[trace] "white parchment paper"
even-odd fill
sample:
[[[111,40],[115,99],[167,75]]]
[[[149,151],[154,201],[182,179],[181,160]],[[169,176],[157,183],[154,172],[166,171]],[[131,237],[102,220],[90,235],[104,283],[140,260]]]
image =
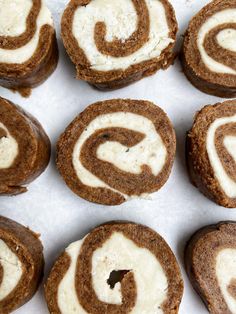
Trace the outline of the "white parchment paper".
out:
[[[195,230],[205,225],[215,223],[222,220],[236,220],[236,210],[226,209],[218,206],[206,198],[195,188],[189,182],[184,161],[184,147],[186,131],[191,127],[193,115],[204,105],[216,103],[222,99],[201,93],[189,83],[182,72],[181,67],[178,61],[166,71],[162,71],[131,86],[113,92],[101,92],[94,89],[84,82],[75,80],[75,70],[64,50],[60,36],[60,19],[67,0],[46,0],[53,14],[57,31],[60,53],[60,59],[58,67],[54,74],[42,85],[34,90],[30,98],[26,99],[6,89],[0,87],[0,95],[13,101],[37,117],[44,127],[51,139],[53,152],[50,164],[44,174],[31,184],[27,193],[16,197],[0,197],[0,214],[8,217],[28,226],[35,231],[41,233],[46,262],[45,277],[59,254],[68,244],[80,238],[97,225],[113,219],[136,221],[149,226],[161,234],[169,244],[174,252],[181,266],[185,284],[185,290],[183,299],[180,309],[180,314],[202,314],[207,312],[199,298],[190,285],[183,267],[183,251],[186,241]],[[169,116],[173,123],[177,134],[177,152],[174,167],[169,180],[166,184],[158,193],[154,194],[153,200],[133,200],[116,207],[107,207],[90,203],[74,195],[65,184],[57,172],[55,165],[55,144],[58,137],[75,116],[79,113],[88,105],[94,102],[113,98],[125,98],[144,99],[152,101],[163,108]],[[199,9],[209,1],[203,0],[170,0],[175,8],[180,29],[178,36],[178,45],[190,19]],[[42,287],[33,299],[15,313],[19,314],[48,314]]]

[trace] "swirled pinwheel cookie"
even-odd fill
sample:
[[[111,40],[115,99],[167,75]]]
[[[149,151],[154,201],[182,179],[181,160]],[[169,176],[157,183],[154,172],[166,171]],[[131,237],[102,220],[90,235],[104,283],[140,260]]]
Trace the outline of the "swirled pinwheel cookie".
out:
[[[47,79],[49,75],[53,72],[56,67],[58,59],[58,53],[56,37],[51,14],[43,0],[0,0],[0,85],[13,89],[18,90],[24,95],[31,90],[29,89],[37,86]]]
[[[87,81],[100,89],[112,89],[121,87],[129,84],[142,78],[153,74],[160,69],[166,69],[174,60],[173,48],[175,43],[177,30],[177,24],[174,11],[168,0],[121,0],[117,1],[109,0],[71,0],[66,8],[62,18],[62,36],[65,47],[73,63],[75,64],[77,72],[77,78]]]
[[[37,235],[29,229],[7,218],[0,216],[0,313],[5,314],[10,313],[18,308],[31,299],[37,290],[42,278],[43,274],[44,261],[42,245]]]
[[[235,265],[236,255],[236,222],[220,222],[219,224],[207,226],[197,231],[188,242],[185,251],[185,263],[187,272],[190,280],[194,288],[203,300],[211,314],[236,314],[236,269]]]
[[[42,127],[36,119],[9,101],[0,97],[0,195],[13,195],[22,193],[27,191],[26,185],[33,181],[35,179],[44,171],[48,164],[50,157],[50,141]]]
[[[60,138],[57,147],[57,167],[68,186],[78,195],[92,202],[109,205],[116,205],[134,197],[145,197],[161,188],[168,178],[172,167],[175,154],[176,142],[173,126],[162,109],[147,101],[114,99],[91,105],[70,124]]]
[[[203,92],[222,97],[236,97],[236,0],[214,0],[206,6],[192,19],[190,23],[184,39],[182,60],[183,62],[184,71],[190,82]]]
[[[87,313],[96,314],[130,313],[135,314],[145,313],[150,314],[174,314],[178,313],[183,291],[183,283],[179,267],[174,255],[166,242],[159,234],[147,227],[133,223],[117,222],[111,222],[98,227],[93,230],[81,240],[71,244],[57,260],[50,274],[45,286],[45,294],[50,313],[57,314],[83,314]]]
[[[192,181],[203,193],[221,206],[230,207],[236,207],[236,100],[233,100],[211,106],[211,105],[206,106],[199,112],[196,115],[193,126],[187,136],[187,160],[190,176]]]

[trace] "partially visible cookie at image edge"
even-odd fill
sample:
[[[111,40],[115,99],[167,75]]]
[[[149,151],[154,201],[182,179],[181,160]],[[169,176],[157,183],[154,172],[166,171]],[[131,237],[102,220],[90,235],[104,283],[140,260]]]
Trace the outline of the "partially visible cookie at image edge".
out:
[[[1,0],[0,23],[0,85],[14,90],[18,90],[23,96],[29,96],[31,88],[35,87],[44,82],[55,69],[58,61],[58,52],[56,36],[51,13],[47,7],[44,0],[34,0],[30,1],[22,0],[17,1]]]
[[[6,313],[10,313],[18,308],[31,299],[37,290],[42,278],[44,265],[43,248],[38,236],[28,228],[25,227],[16,222],[2,216],[0,216],[0,313],[4,314]]]
[[[187,243],[185,251],[185,264],[187,273],[194,288],[203,300],[211,314],[231,314],[235,313],[236,303],[236,270],[235,266],[236,254],[236,222],[226,221],[217,224],[204,227],[196,232]]]
[[[49,138],[40,124],[33,116],[23,110],[18,106],[7,100],[0,97],[0,195],[16,195],[27,191],[27,185],[37,178],[46,168],[49,162],[51,146]]]
[[[187,163],[190,177],[193,184],[198,187],[200,191],[215,202],[222,206],[232,208],[236,207],[236,156],[235,152],[236,142],[236,101],[233,100],[206,106],[196,114],[192,128],[187,134],[186,147],[186,151]]]
[[[182,54],[182,60],[184,71],[187,77],[194,86],[206,93],[221,97],[230,98],[236,97],[236,10],[236,0],[214,0],[208,4],[194,16],[189,25],[186,33],[184,39]]]
[[[162,237],[150,228],[130,222],[110,222],[98,227],[93,230],[81,240],[73,243],[62,253],[55,263],[46,282],[45,289],[46,299],[50,313],[57,314],[69,314],[72,310],[78,313],[92,313],[96,314],[107,313],[138,313],[177,314],[183,293],[183,282],[179,267],[174,255],[168,245]]]

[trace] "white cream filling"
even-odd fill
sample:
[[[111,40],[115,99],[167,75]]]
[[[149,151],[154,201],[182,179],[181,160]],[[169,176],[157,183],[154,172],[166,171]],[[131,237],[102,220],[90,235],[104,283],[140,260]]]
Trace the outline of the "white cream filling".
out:
[[[18,36],[25,31],[26,27],[26,20],[30,10],[32,6],[32,0],[0,0],[0,35],[5,36]],[[37,19],[37,28],[35,33],[32,39],[23,47],[11,50],[5,49],[0,49],[0,63],[10,63],[8,64],[16,63],[20,64],[25,62],[31,58],[34,54],[38,46],[40,30],[42,26],[47,24],[53,26],[52,16],[49,10],[46,6],[43,0],[41,9]]]
[[[229,67],[216,61],[208,55],[204,48],[204,41],[206,36],[210,30],[216,27],[225,23],[236,23],[236,8],[231,9],[226,9],[216,13],[207,20],[201,27],[198,34],[198,38],[197,43],[199,51],[200,51],[201,57],[204,63],[211,71],[219,73],[223,73],[232,74],[236,75],[236,71]],[[236,39],[235,30],[229,29],[222,31],[218,34],[217,39],[219,44],[224,48],[228,49],[232,51],[236,51]],[[227,32],[230,30],[230,33]]]
[[[128,112],[117,112],[115,113],[101,115],[97,117],[87,126],[76,143],[73,152],[73,165],[77,175],[81,182],[85,185],[93,187],[101,187],[108,188],[114,191],[109,186],[87,170],[82,164],[80,160],[81,149],[86,140],[97,131],[104,128],[118,127],[140,132],[145,134],[145,138],[138,144],[130,148],[124,146],[117,142],[112,141],[108,141],[98,147],[97,154],[97,158],[110,162],[117,167],[122,170],[136,174],[141,172],[141,165],[148,165],[156,177],[159,174],[165,164],[167,153],[166,148],[160,136],[156,131],[155,127],[152,121],[140,115]],[[121,194],[118,190],[117,192]]]
[[[166,275],[160,263],[153,254],[147,249],[138,247],[134,242],[127,238],[120,232],[116,232],[104,243],[102,247],[94,251],[92,258],[92,277],[93,287],[99,300],[111,304],[122,304],[121,284],[117,282],[115,286],[112,290],[107,282],[112,271],[124,270],[128,270],[132,272],[135,279],[137,290],[137,297],[135,305],[131,313],[136,314],[144,313],[147,314],[163,314],[161,306],[167,297],[168,291],[168,283]],[[76,294],[75,285],[76,266],[81,246],[84,240],[72,244],[66,249],[66,253],[71,257],[71,264],[69,269],[65,275],[59,286],[58,293],[58,304],[62,314],[82,314],[87,313],[80,304]]]
[[[223,140],[224,145],[231,156],[234,160],[236,163],[236,136],[225,136],[224,141]]]
[[[3,240],[0,240],[0,263],[3,269],[3,274],[2,281],[0,285],[0,301],[7,297],[14,289],[16,287],[20,280],[23,273],[22,266],[22,264],[17,255],[14,253],[12,251]]]
[[[0,138],[0,169],[6,169],[10,167],[13,163],[18,154],[18,145],[17,141],[13,138],[6,127],[0,122],[0,128],[1,128],[6,132],[7,136],[8,137],[4,137]]]
[[[222,126],[229,123],[236,123],[236,115],[229,117],[225,117],[217,119],[211,124],[208,130],[207,135],[206,147],[210,162],[213,169],[216,177],[221,187],[229,198],[236,198],[236,183],[226,172],[218,155],[215,144],[215,134],[217,129]],[[236,150],[234,150],[236,147],[236,136],[226,136],[223,143],[228,151],[232,157],[236,160]]]
[[[220,32],[219,33],[217,36],[217,40],[219,44],[220,45],[224,48],[231,51],[236,52],[236,30],[228,28],[229,29],[225,29]],[[235,22],[236,24],[236,19]]]
[[[106,41],[112,41],[116,38],[124,41],[130,37],[137,28],[137,14],[134,6],[131,0],[118,0],[114,1],[108,0],[94,0],[85,6],[77,8],[74,16],[72,33],[77,40],[79,45],[83,50],[89,61],[93,70],[105,71],[121,69],[125,69],[134,64],[154,58],[159,57],[161,53],[169,44],[174,42],[173,38],[169,38],[169,28],[163,4],[158,0],[145,0],[148,8],[150,19],[150,32],[148,42],[135,52],[128,56],[115,58],[115,57],[104,55],[97,49],[94,39],[94,30],[97,22],[105,22],[107,29]]]
[[[58,287],[58,291],[57,296],[58,306],[62,314],[85,314],[87,313],[80,304],[77,295],[75,287],[75,277],[76,273],[77,261],[80,251],[82,245],[84,241],[84,239],[79,241],[78,241],[71,244],[66,250],[66,252],[69,256],[71,260],[70,266],[67,272],[60,283]]]
[[[0,0],[0,36],[18,36],[25,32],[26,28],[26,21],[32,7],[32,0]]]
[[[217,256],[216,261],[216,274],[219,286],[220,286],[221,292],[223,296],[228,307],[232,314],[236,314],[236,299],[229,293],[228,288],[229,285],[232,279],[236,279],[236,249],[232,249],[228,248],[220,251]]]

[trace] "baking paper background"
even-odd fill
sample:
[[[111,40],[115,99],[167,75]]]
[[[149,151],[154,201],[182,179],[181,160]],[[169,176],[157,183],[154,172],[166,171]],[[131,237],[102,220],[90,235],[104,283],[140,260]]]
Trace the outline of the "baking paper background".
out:
[[[51,139],[53,153],[49,167],[39,178],[30,185],[28,193],[14,197],[0,197],[0,214],[15,220],[40,233],[43,244],[46,263],[45,278],[58,255],[68,244],[83,237],[89,230],[99,224],[116,219],[133,221],[147,225],[155,230],[164,237],[174,252],[180,264],[185,283],[185,290],[179,313],[184,314],[203,314],[207,312],[199,298],[190,285],[183,266],[183,252],[185,244],[191,234],[204,225],[215,223],[222,220],[236,220],[236,210],[224,208],[216,205],[205,197],[189,183],[184,158],[184,147],[186,131],[191,127],[193,116],[198,109],[207,104],[213,104],[223,99],[204,94],[193,87],[187,80],[183,74],[178,60],[166,71],[162,71],[131,86],[113,92],[101,92],[94,89],[84,82],[75,80],[75,70],[64,50],[60,36],[60,19],[67,0],[45,0],[54,15],[60,52],[60,60],[56,71],[45,83],[38,88],[33,90],[31,97],[26,99],[6,89],[0,87],[0,96],[10,99],[34,115],[42,124]],[[108,207],[90,203],[74,195],[67,187],[58,173],[55,166],[55,144],[59,136],[76,115],[93,102],[113,98],[129,98],[150,100],[164,109],[174,124],[177,136],[177,152],[174,167],[168,181],[162,189],[153,195],[153,200],[133,200],[116,207]],[[178,46],[180,46],[182,36],[191,17],[204,5],[210,1],[204,0],[171,0],[175,9],[180,29],[178,35]],[[32,300],[14,313],[20,314],[48,314],[42,287]]]

